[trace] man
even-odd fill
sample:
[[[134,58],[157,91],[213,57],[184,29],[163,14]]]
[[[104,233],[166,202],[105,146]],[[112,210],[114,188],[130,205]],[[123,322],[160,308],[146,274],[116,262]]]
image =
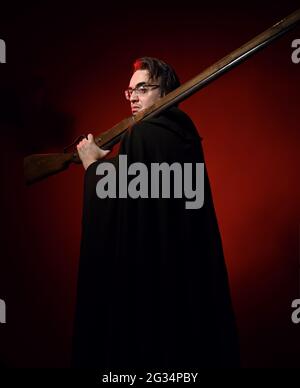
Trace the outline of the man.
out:
[[[73,356],[73,366],[143,369],[157,368],[161,371],[171,368],[234,367],[239,366],[237,336],[220,236],[212,200],[208,178],[205,169],[204,182],[205,197],[203,207],[196,209],[186,209],[183,198],[166,198],[98,198],[96,188],[100,178],[97,169],[109,152],[97,147],[91,134],[76,146],[86,171],[85,176],[81,253],[78,282],[78,296],[75,322]],[[172,107],[158,116],[135,125],[126,133],[121,142],[119,154],[127,156],[128,165],[139,162],[149,167],[154,163],[164,163],[195,164],[204,162],[200,138],[194,125],[188,116],[176,107]],[[179,86],[178,77],[171,67],[158,59],[146,57],[135,61],[134,71],[125,95],[130,102],[133,115],[150,106],[161,97]],[[120,161],[116,158],[104,162],[111,162],[118,170]]]

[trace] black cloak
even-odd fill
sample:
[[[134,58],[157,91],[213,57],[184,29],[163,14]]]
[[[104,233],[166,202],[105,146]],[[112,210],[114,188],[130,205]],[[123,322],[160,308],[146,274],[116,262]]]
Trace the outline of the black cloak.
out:
[[[101,160],[89,166],[85,174],[82,226],[82,235],[73,344],[72,367],[123,368],[157,368],[161,371],[167,368],[237,367],[239,363],[237,335],[221,241],[206,170],[204,205],[199,209],[185,209],[186,198],[99,199],[96,193],[96,185],[100,178],[96,173],[96,169]],[[120,146],[119,154],[127,155],[128,163],[142,162],[148,166],[152,163],[204,163],[201,140],[191,119],[178,108],[173,107],[159,116],[137,124],[124,136]],[[118,168],[118,158],[109,160]]]

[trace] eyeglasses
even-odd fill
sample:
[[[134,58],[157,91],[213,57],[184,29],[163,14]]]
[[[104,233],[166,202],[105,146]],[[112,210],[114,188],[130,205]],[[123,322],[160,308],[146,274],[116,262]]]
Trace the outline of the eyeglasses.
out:
[[[143,95],[147,93],[150,88],[153,89],[160,87],[160,85],[150,84],[141,84],[134,88],[129,88],[125,90],[125,98],[128,100],[130,100],[132,93],[135,92],[137,96]]]

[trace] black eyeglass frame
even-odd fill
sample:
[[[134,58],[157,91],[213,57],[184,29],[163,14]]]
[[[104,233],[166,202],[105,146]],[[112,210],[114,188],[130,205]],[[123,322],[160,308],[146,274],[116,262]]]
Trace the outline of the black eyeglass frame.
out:
[[[125,96],[126,100],[130,100],[132,94],[134,91],[137,95],[141,95],[146,93],[149,89],[150,88],[159,88],[160,86],[161,85],[153,84],[148,84],[144,83],[146,84],[141,84],[137,86],[134,88],[129,88],[124,91]]]

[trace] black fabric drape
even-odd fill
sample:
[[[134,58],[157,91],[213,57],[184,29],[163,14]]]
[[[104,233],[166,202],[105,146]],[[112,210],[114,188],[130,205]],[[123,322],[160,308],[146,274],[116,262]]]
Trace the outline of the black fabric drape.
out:
[[[237,335],[220,235],[215,214],[208,177],[205,169],[205,194],[203,207],[199,209],[185,209],[186,198],[156,199],[99,199],[96,194],[96,185],[100,178],[95,172],[100,161],[92,164],[85,173],[81,252],[78,279],[77,305],[75,320],[72,365],[76,367],[149,368],[228,367],[235,367],[239,364]],[[128,163],[142,162],[149,167],[154,162],[204,163],[200,138],[194,125],[188,116],[177,108],[172,108],[158,117],[135,125],[123,138],[119,153],[127,155]],[[111,161],[118,169],[118,157]]]

